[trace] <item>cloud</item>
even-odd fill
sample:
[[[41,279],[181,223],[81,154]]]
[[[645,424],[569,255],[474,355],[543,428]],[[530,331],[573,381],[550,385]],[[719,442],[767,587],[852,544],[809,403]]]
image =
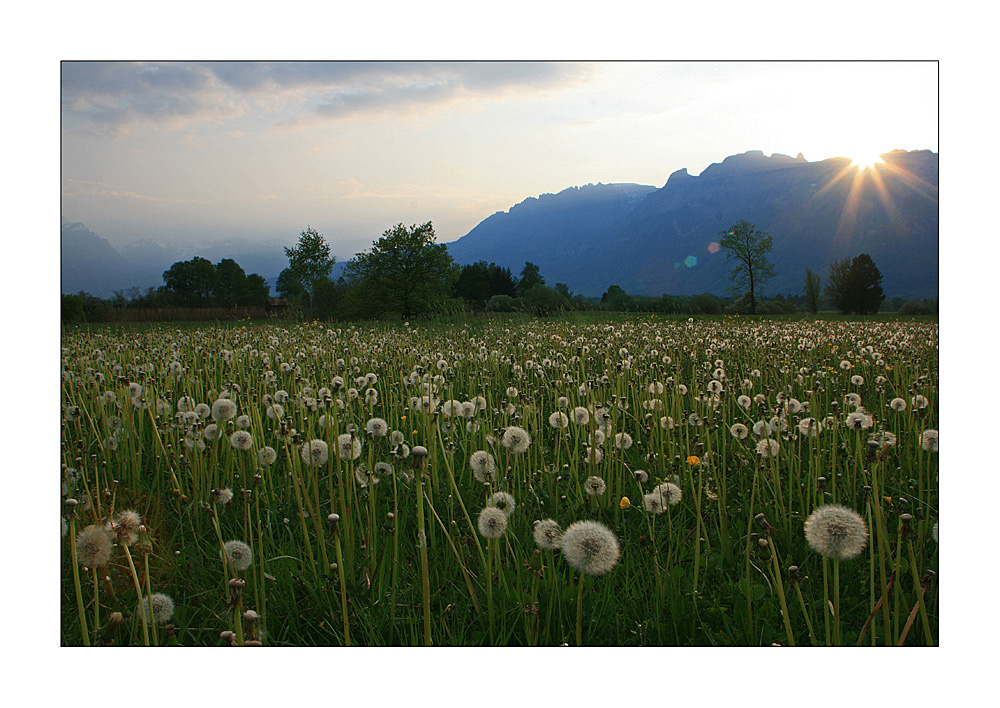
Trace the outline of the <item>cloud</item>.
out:
[[[519,95],[563,89],[586,80],[594,74],[595,65],[564,62],[177,62],[64,62],[62,66],[62,103],[64,128],[70,133],[125,134],[143,125],[174,130],[204,121],[223,122],[251,113],[263,115],[274,124],[292,125],[339,120],[360,115],[417,110],[449,104],[463,99]]]

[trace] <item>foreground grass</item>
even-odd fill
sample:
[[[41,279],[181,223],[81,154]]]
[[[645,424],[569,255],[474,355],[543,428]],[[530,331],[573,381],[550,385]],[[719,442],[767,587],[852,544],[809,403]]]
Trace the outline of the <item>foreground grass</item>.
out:
[[[583,643],[607,645],[934,644],[937,639],[937,448],[925,450],[923,431],[937,429],[937,324],[923,321],[721,317],[698,319],[578,313],[545,321],[515,317],[404,324],[96,327],[68,329],[63,336],[63,482],[67,528],[63,548],[63,643],[208,645],[259,641],[266,645],[553,645]],[[613,532],[619,552],[610,571],[583,576],[561,550],[537,547],[533,522],[552,518],[565,529],[577,520],[598,520]],[[851,560],[825,559],[807,544],[802,528],[816,508],[835,503],[854,509],[864,522],[867,542]],[[516,502],[499,539],[480,534],[478,515],[499,490]],[[109,530],[110,554],[74,564],[71,540],[90,525]],[[144,628],[137,596],[171,597],[173,611]],[[667,481],[682,492],[678,504],[649,512],[644,497]],[[499,472],[487,485],[477,478],[469,459],[480,449],[493,455]],[[588,423],[553,428],[550,415],[586,408]],[[522,453],[504,446],[505,430],[526,430],[531,442]],[[221,551],[233,539],[251,547],[248,564]],[[760,422],[760,434],[734,438],[731,426]],[[235,416],[211,415],[219,400],[234,402]],[[132,534],[122,510],[137,511],[143,525]],[[387,436],[368,432],[372,419],[385,420]],[[237,430],[250,435],[248,450],[234,448]],[[604,483],[600,496],[585,492],[592,476]],[[264,447],[274,450],[274,462],[260,458]],[[310,456],[324,442],[329,454]]]

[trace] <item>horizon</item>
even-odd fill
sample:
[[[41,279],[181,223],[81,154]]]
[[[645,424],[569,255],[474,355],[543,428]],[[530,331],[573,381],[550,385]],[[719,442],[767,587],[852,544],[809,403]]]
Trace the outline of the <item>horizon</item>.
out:
[[[145,240],[182,251],[228,241],[259,245],[292,245],[308,224],[326,237],[339,262],[363,251],[392,225],[433,222],[440,244],[456,241],[485,219],[530,198],[592,184],[630,183],[661,188],[671,173],[684,168],[693,176],[729,156],[754,151],[820,161],[842,156],[863,165],[894,149],[937,151],[937,61],[747,62],[63,62],[61,66],[62,122],[62,218],[82,224],[118,249]]]

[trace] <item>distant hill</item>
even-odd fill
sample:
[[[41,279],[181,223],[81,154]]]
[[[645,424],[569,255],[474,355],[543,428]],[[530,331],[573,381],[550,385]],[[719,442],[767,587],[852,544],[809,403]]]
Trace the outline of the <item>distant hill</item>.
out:
[[[582,187],[571,187],[556,194],[544,194],[537,198],[529,197],[506,212],[497,212],[480,223],[461,239],[447,244],[449,252],[458,263],[466,264],[482,260],[509,267],[516,277],[527,261],[538,264],[547,283],[565,282],[580,291],[578,274],[587,262],[606,249],[605,241],[625,220],[649,194],[656,191],[656,187],[634,184],[589,184]]]
[[[164,246],[149,240],[138,240],[118,250],[107,241],[80,223],[69,223],[63,219],[61,236],[62,256],[62,292],[67,294],[84,291],[102,298],[111,297],[116,290],[126,290],[134,285],[142,290],[163,285],[162,273],[176,262],[190,259],[196,255],[217,263],[225,258],[233,258],[248,274],[257,273],[266,278],[273,292],[277,275],[288,263],[281,246],[270,244],[210,242],[192,252]]]
[[[590,185],[528,200],[488,218],[448,247],[456,262],[492,261],[519,273],[526,260],[537,264],[547,283],[565,282],[574,292],[599,296],[613,283],[636,295],[726,293],[729,283],[725,251],[718,250],[719,233],[743,218],[773,237],[775,276],[768,284],[764,294],[800,294],[806,267],[825,278],[831,261],[865,252],[872,256],[883,275],[883,288],[889,296],[938,297],[938,155],[929,151],[897,151],[883,155],[884,164],[861,174],[842,158],[808,163],[804,158],[750,151],[709,166],[697,177],[679,169],[661,189],[636,185]]]

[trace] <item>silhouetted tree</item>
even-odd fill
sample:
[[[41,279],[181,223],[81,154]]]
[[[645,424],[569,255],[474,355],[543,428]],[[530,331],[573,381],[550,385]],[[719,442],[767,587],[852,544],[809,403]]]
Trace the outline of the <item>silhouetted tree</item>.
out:
[[[518,294],[523,294],[528,290],[538,285],[545,285],[545,281],[540,272],[539,266],[530,262],[526,262],[524,267],[521,272],[517,286]]]
[[[804,289],[806,300],[806,307],[808,311],[814,314],[818,313],[821,288],[821,280],[819,276],[807,268],[805,275]]]
[[[740,220],[727,231],[718,233],[723,237],[720,241],[720,246],[727,251],[727,261],[736,263],[730,273],[730,279],[733,283],[733,288],[739,292],[749,290],[751,314],[756,314],[756,291],[774,275],[773,265],[767,260],[766,254],[772,251],[773,246],[771,237],[767,233],[756,230],[755,226],[744,220]]]
[[[842,313],[872,314],[876,313],[885,297],[881,287],[882,275],[869,255],[861,254],[852,260],[847,258],[831,264],[826,290],[826,294],[835,307]]]

